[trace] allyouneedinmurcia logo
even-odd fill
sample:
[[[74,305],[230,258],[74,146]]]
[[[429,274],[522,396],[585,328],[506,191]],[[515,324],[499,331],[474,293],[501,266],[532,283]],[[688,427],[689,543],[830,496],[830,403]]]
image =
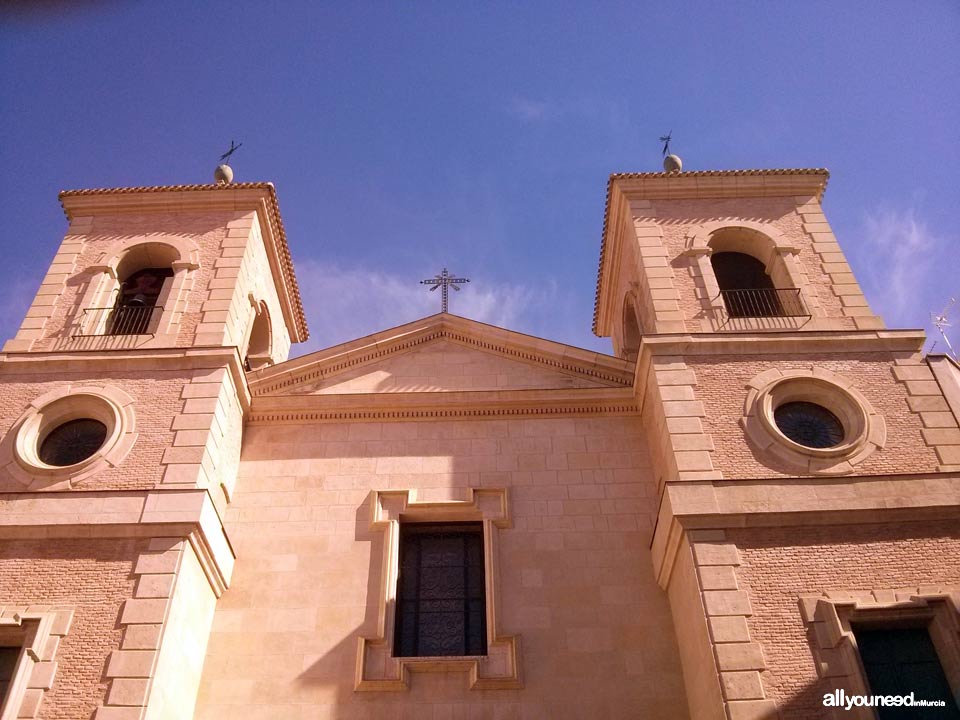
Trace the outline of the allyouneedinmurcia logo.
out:
[[[849,711],[855,707],[945,707],[945,700],[932,700],[916,699],[913,692],[905,695],[847,695],[843,689],[839,689],[823,696],[823,706],[828,707],[839,707]]]

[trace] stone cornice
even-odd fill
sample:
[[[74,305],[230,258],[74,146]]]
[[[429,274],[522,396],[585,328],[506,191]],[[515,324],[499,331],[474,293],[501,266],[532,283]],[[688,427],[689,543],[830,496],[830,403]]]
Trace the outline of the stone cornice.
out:
[[[213,501],[205,489],[175,490],[154,489],[147,491],[93,491],[0,493],[0,538],[35,538],[40,539],[80,537],[187,537],[191,543],[214,591],[218,597],[229,584],[235,559],[235,555]]]
[[[298,286],[281,216],[275,188],[272,183],[245,183],[90,189],[61,191],[59,198],[67,218],[98,215],[158,212],[204,212],[212,210],[245,211],[256,210],[274,282],[278,290],[285,321],[294,342],[304,342],[309,336]]]
[[[664,173],[613,173],[609,179],[609,187],[639,199],[658,199],[741,198],[783,196],[815,196],[821,200],[829,178],[829,171],[821,168],[789,169],[718,170]]]
[[[633,365],[621,359],[533,337],[448,314],[438,314],[259,371],[250,376],[251,391],[255,396],[288,392],[299,385],[313,383],[349,369],[378,361],[395,354],[435,340],[448,340],[464,346],[496,354],[508,359],[521,361],[617,386],[628,387],[633,381]]]
[[[914,353],[921,349],[926,338],[922,330],[790,331],[696,333],[647,335],[642,337],[637,366],[644,367],[655,355],[681,355],[688,356],[782,354],[849,353],[874,352]]]
[[[655,571],[662,587],[667,588],[677,549],[684,533],[693,530],[903,522],[921,522],[946,519],[960,519],[960,473],[934,473],[844,477],[723,480],[693,482],[671,481],[666,484],[652,541]]]
[[[250,395],[245,374],[236,348],[212,346],[203,348],[163,348],[144,350],[84,351],[12,352],[0,353],[0,374],[15,382],[18,374],[49,374],[54,375],[66,372],[101,372],[107,369],[111,371],[164,370],[182,370],[227,367],[236,388],[241,407],[246,411],[250,405]]]
[[[619,249],[619,224],[615,221],[627,199],[648,200],[767,197],[786,196],[808,197],[814,196],[821,201],[830,173],[824,169],[752,169],[748,170],[675,172],[669,173],[614,173],[609,178],[606,195],[597,280],[593,325],[593,333],[602,337],[605,307],[603,293],[614,275],[611,269]]]
[[[328,421],[392,421],[396,420],[513,417],[540,417],[582,415],[633,415],[639,413],[640,408],[631,388],[598,388],[591,389],[388,393],[374,394],[254,396],[248,421],[252,424],[268,424]]]

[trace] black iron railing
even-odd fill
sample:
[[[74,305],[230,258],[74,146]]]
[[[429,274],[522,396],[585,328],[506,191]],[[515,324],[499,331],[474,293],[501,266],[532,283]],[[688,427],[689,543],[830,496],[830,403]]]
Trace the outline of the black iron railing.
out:
[[[744,289],[724,290],[720,291],[729,317],[749,318],[754,317],[808,317],[809,313],[802,302],[799,289]]]
[[[163,306],[128,305],[124,306],[105,308],[91,308],[84,310],[80,331],[74,334],[78,336],[131,335],[154,334],[154,320],[163,310]]]

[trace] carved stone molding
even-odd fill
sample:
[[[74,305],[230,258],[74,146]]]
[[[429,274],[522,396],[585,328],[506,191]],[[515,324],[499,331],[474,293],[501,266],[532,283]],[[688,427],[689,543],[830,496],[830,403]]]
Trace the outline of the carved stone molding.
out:
[[[886,425],[884,419],[861,393],[845,378],[821,367],[813,366],[807,370],[781,371],[774,368],[759,374],[748,382],[741,424],[750,443],[759,456],[817,475],[850,474],[854,467],[886,444]],[[809,402],[824,407],[840,420],[845,436],[840,444],[826,448],[810,448],[792,441],[778,429],[773,413],[779,404],[796,401]]]
[[[57,490],[68,489],[99,471],[119,465],[129,453],[137,438],[133,398],[118,387],[110,385],[66,385],[34,399],[13,425],[0,444],[0,464],[29,490]],[[38,455],[40,445],[47,434],[61,423],[80,418],[93,418],[106,426],[106,437],[100,448],[82,461],[68,466],[55,466],[44,463]]]
[[[497,547],[499,530],[511,525],[506,489],[471,489],[467,501],[418,502],[415,489],[376,491],[372,492],[370,528],[383,532],[383,554],[376,636],[359,638],[355,682],[356,691],[400,691],[408,689],[412,672],[467,672],[470,688],[478,690],[522,688],[520,669],[520,636],[503,634],[499,621],[499,563]],[[399,556],[399,535],[401,522],[464,522],[479,521],[483,524],[486,605],[487,655],[480,657],[393,657],[394,620]]]
[[[43,694],[52,687],[57,666],[54,659],[62,638],[68,633],[73,618],[73,607],[54,605],[32,605],[17,607],[5,606],[0,614],[0,632],[9,642],[21,643],[21,652],[9,684],[6,700],[0,712],[0,720],[38,717]]]

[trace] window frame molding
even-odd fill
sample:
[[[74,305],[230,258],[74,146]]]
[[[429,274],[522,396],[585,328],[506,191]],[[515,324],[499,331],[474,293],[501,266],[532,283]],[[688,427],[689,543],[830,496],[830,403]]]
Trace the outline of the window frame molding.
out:
[[[808,369],[784,371],[775,368],[762,372],[749,380],[740,423],[751,447],[762,461],[779,463],[815,475],[835,475],[853,473],[856,466],[886,444],[886,422],[863,394],[847,379],[822,367],[814,366]],[[789,391],[789,398],[782,402],[805,401],[823,406],[840,419],[847,437],[839,446],[827,448],[811,448],[792,441],[779,430],[773,412],[775,395]]]
[[[0,709],[0,720],[37,717],[44,693],[52,688],[57,665],[54,659],[62,638],[68,633],[73,617],[73,608],[66,606],[6,606],[0,618],[0,628],[23,627],[25,639],[17,665],[7,691],[7,696]]]
[[[155,305],[163,308],[160,314],[152,319],[146,335],[162,338],[161,344],[178,334],[179,320],[185,308],[186,297],[192,283],[192,272],[200,268],[200,248],[195,242],[186,238],[165,235],[155,238],[134,237],[124,240],[113,245],[99,256],[96,263],[86,268],[86,272],[90,278],[80,303],[76,324],[81,325],[84,321],[84,310],[99,307],[113,307],[114,294],[119,286],[119,266],[126,256],[141,246],[160,245],[170,249],[175,259],[170,264],[174,276],[164,283]],[[84,336],[115,337],[103,335],[103,328],[91,324],[103,322],[103,318],[95,317],[87,320],[88,326],[80,326],[80,334]]]
[[[115,385],[67,385],[35,398],[13,424],[0,445],[0,465],[29,490],[58,490],[71,489],[76,484],[105,469],[118,466],[126,458],[137,439],[134,398]],[[89,414],[107,424],[107,436],[102,446],[89,457],[75,464],[66,466],[51,466],[40,461],[37,455],[41,436],[50,426]],[[44,413],[52,415],[45,419]]]
[[[939,588],[918,587],[915,593],[912,589],[887,590],[879,589],[857,592],[829,592],[822,595],[801,596],[800,601],[801,614],[808,628],[819,677],[832,683],[833,690],[842,689],[849,695],[871,695],[853,628],[854,624],[867,624],[881,627],[902,624],[927,627],[954,696],[960,695],[960,586]],[[848,711],[843,708],[832,708],[828,717],[852,720],[877,720],[873,708],[855,707]]]
[[[417,500],[417,489],[372,491],[370,499],[370,530],[383,533],[376,635],[359,637],[355,677],[355,691],[403,691],[409,689],[412,672],[467,672],[470,690],[517,689],[522,688],[520,636],[503,634],[499,621],[499,530],[512,527],[506,489],[470,488],[467,501],[422,502]],[[437,522],[481,522],[483,527],[487,656],[393,657],[397,584],[399,569],[399,540],[401,523],[432,523]]]
[[[619,336],[620,346],[618,355],[626,361],[634,363],[638,362],[640,345],[644,335],[644,327],[640,318],[638,298],[638,291],[632,287],[624,296],[620,317],[620,329]],[[632,318],[628,317],[628,311]]]
[[[250,372],[266,368],[275,364],[273,356],[274,348],[274,338],[273,321],[266,300],[253,292],[249,292],[247,297],[250,307],[250,316],[244,331],[244,335],[241,345],[241,357],[245,364],[249,364]],[[265,318],[267,337],[267,349],[254,353],[250,353],[250,344],[253,338],[253,332],[256,324],[261,318]]]
[[[800,248],[788,240],[783,232],[771,224],[737,219],[731,219],[705,223],[691,228],[687,233],[684,253],[689,259],[694,281],[702,295],[700,301],[713,331],[723,327],[734,330],[795,329],[823,314],[816,293],[810,290],[810,284],[799,259]],[[751,318],[729,317],[710,258],[713,253],[728,251],[746,254],[762,262],[775,287],[779,289],[799,289],[802,300],[811,317],[771,317]],[[743,237],[728,247],[726,242],[720,250],[714,246],[718,233],[742,231]]]

